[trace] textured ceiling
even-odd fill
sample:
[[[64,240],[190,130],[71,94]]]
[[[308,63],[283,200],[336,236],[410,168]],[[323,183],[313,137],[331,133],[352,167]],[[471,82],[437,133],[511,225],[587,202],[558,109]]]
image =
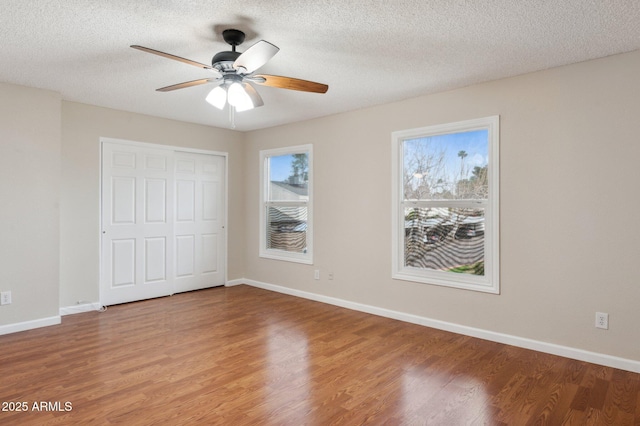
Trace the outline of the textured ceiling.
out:
[[[258,71],[263,73],[289,76],[329,84],[328,94],[315,94],[258,86],[266,105],[236,115],[236,130],[253,130],[371,106],[623,52],[640,49],[640,0],[424,0],[402,1],[327,0],[307,2],[280,0],[216,0],[2,0],[0,15],[0,81],[57,91],[67,100],[230,129],[229,113],[213,108],[203,100],[212,86],[197,86],[167,93],[155,92],[156,88],[210,76],[207,71],[129,48],[134,43],[208,64],[215,53],[230,48],[221,38],[222,29],[239,28],[248,34],[239,52],[262,38],[280,47],[280,52]]]

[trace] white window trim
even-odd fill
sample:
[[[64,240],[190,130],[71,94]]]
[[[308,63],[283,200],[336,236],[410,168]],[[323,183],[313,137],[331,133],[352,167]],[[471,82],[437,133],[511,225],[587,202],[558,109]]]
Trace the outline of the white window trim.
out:
[[[499,276],[499,139],[499,115],[483,118],[401,131],[392,132],[392,278],[396,279],[457,288],[497,294],[500,294]],[[405,204],[402,185],[403,140],[417,137],[488,129],[489,166],[488,171],[489,198],[487,204],[466,200],[449,200],[441,202],[443,206],[476,207],[482,205],[485,209],[485,276],[479,276],[423,269],[404,266],[404,210]],[[436,207],[439,202],[429,201],[427,205]],[[407,202],[419,206],[421,202]]]
[[[313,264],[313,149],[311,144],[264,150],[260,150],[260,221],[259,256],[263,258],[279,260],[307,264]],[[267,158],[277,156],[292,154],[301,154],[304,153],[308,154],[308,202],[290,201],[281,201],[277,204],[285,204],[293,206],[307,206],[307,228],[306,233],[307,253],[297,253],[267,248],[266,233],[266,208],[269,203],[267,199],[268,189],[268,171],[266,167]]]

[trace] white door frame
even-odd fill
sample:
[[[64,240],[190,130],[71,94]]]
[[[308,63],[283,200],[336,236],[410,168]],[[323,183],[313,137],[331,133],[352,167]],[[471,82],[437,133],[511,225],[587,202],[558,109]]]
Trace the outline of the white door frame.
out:
[[[99,278],[98,276],[100,306],[104,300],[103,289],[103,267],[102,263],[103,255],[102,233],[103,227],[103,206],[102,200],[103,186],[102,182],[103,172],[102,168],[103,160],[103,143],[109,143],[144,148],[161,149],[174,152],[181,152],[212,155],[223,157],[224,161],[224,212],[223,227],[225,231],[223,235],[224,261],[224,282],[226,286],[228,282],[228,188],[228,158],[229,154],[225,152],[184,147],[143,142],[115,138],[103,137],[99,137],[99,166],[100,170],[98,187],[100,196],[98,205],[99,219],[99,224],[98,235],[100,236],[98,242],[98,250],[99,254],[98,263]]]

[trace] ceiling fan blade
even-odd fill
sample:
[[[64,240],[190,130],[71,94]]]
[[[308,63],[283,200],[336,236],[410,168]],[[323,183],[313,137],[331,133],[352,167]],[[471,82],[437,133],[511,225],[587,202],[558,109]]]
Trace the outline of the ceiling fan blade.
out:
[[[254,108],[257,107],[264,105],[264,103],[260,95],[259,94],[251,84],[247,83],[244,86],[245,91],[249,96],[250,97],[253,104]]]
[[[207,79],[202,79],[185,82],[157,89],[155,91],[166,92],[184,88],[215,82],[221,82],[221,80],[209,78]]]
[[[245,74],[251,73],[262,66],[276,54],[280,49],[276,46],[263,40],[261,40],[250,47],[237,58],[233,64],[233,67],[237,70],[244,69],[240,71]]]
[[[320,93],[326,93],[328,89],[328,85],[310,81],[295,78],[271,75],[255,75],[251,77],[251,81],[257,84],[273,87],[309,92]]]
[[[163,52],[153,49],[137,45],[131,45],[132,48],[164,57],[170,59],[178,61],[186,64],[213,71],[218,74],[220,73],[211,66],[194,61],[174,55]]]

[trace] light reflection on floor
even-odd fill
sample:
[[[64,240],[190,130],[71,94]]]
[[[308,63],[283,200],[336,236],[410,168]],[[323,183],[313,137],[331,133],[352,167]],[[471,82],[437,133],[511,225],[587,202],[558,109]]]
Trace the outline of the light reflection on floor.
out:
[[[311,403],[313,399],[310,393],[310,386],[312,382],[309,373],[309,365],[308,342],[306,334],[285,322],[272,322],[266,326],[266,370],[268,375],[265,390],[265,399],[268,411],[277,417],[286,418],[287,412],[307,413],[311,411]]]
[[[400,414],[404,424],[454,424],[458,425],[475,424],[484,424],[493,418],[488,410],[490,396],[485,392],[483,383],[473,377],[465,376],[459,379],[452,379],[452,375],[434,373],[434,370],[430,370],[418,366],[407,368],[402,377],[402,408],[401,413],[410,413],[410,415]]]

